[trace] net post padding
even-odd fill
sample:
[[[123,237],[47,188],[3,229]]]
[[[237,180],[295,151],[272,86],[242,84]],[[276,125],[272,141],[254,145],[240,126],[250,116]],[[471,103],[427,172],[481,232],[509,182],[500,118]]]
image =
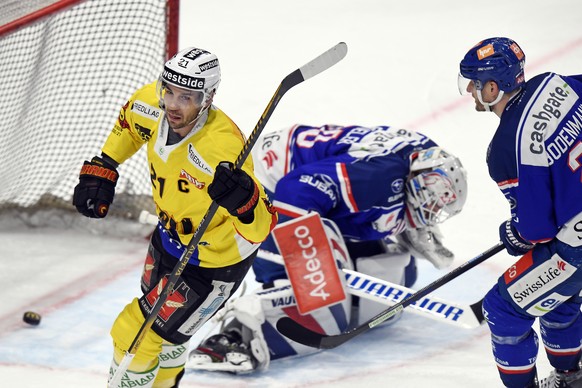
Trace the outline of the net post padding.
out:
[[[168,29],[167,31],[166,50],[166,59],[168,59],[178,52],[179,46],[179,16],[180,0],[167,0],[167,20],[166,25]]]

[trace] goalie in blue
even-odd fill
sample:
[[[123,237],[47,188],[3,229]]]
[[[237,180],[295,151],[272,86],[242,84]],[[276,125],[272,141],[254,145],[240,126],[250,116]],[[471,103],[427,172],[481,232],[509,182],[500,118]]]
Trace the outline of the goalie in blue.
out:
[[[459,159],[447,152],[424,134],[386,126],[373,127],[325,125],[320,127],[297,125],[281,131],[264,134],[255,146],[255,171],[278,212],[280,223],[316,211],[322,217],[331,246],[345,246],[349,254],[347,260],[336,256],[337,266],[358,271],[400,285],[411,286],[416,278],[415,257],[427,259],[437,268],[446,268],[454,259],[453,253],[443,246],[438,224],[459,213],[465,203],[467,192],[466,174]],[[221,332],[206,339],[191,354],[187,366],[195,369],[218,370],[240,373],[266,369],[270,360],[291,356],[309,354],[316,350],[291,341],[276,331],[275,324],[281,316],[295,316],[296,303],[284,266],[272,259],[279,253],[271,235],[262,243],[253,267],[257,279],[263,287],[228,304],[222,316],[236,318],[225,326]],[[349,296],[346,300],[330,307],[321,308],[301,317],[327,333],[335,333],[374,316],[386,307],[373,301],[361,299],[354,315]]]
[[[532,326],[538,317],[541,328],[541,338],[548,358],[555,371],[538,386],[545,387],[582,387],[582,373],[580,366],[582,335],[581,301],[582,275],[582,159],[582,75],[566,76],[553,73],[543,73],[526,82],[524,74],[525,55],[517,43],[509,38],[497,37],[483,40],[469,50],[460,63],[459,87],[461,92],[472,94],[477,111],[493,111],[501,120],[488,148],[487,161],[490,175],[510,204],[511,218],[500,225],[500,237],[508,253],[520,257],[501,277],[484,299],[483,310],[490,327],[493,352],[501,379],[506,387],[538,387],[536,375],[536,361],[538,350],[538,337]]]

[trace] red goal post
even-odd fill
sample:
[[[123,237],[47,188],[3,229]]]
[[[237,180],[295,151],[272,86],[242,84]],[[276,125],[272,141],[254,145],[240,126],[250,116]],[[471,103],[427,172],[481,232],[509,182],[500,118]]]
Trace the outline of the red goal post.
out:
[[[71,202],[73,189],[78,180],[78,173],[84,160],[98,154],[115,121],[120,109],[135,90],[157,78],[165,60],[178,51],[179,0],[30,0],[5,2],[0,7],[0,83],[4,87],[0,97],[0,210],[15,208],[23,209],[56,208],[74,210]],[[136,219],[143,208],[152,211],[150,176],[144,149],[137,154],[119,168],[120,177],[111,213]]]

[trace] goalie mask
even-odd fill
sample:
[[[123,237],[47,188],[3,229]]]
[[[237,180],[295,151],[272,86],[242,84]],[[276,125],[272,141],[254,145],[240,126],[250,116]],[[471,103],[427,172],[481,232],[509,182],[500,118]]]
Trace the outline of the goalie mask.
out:
[[[172,58],[165,63],[164,68],[158,80],[157,87],[157,93],[160,100],[160,106],[164,108],[164,89],[167,84],[180,88],[198,93],[199,97],[195,99],[197,103],[201,108],[198,116],[194,121],[198,119],[210,106],[221,79],[220,66],[216,55],[199,48],[190,47],[176,53]]]
[[[438,146],[412,153],[411,160],[410,177],[406,184],[407,204],[409,220],[414,227],[431,226],[442,222],[461,211],[466,200],[467,190],[466,172],[458,158],[449,154]]]

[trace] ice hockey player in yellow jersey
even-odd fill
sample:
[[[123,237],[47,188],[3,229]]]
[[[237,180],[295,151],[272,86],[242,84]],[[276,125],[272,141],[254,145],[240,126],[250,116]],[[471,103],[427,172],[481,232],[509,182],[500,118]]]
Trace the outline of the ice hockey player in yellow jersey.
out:
[[[190,338],[228,299],[238,288],[254,260],[258,247],[276,224],[277,217],[253,171],[252,159],[248,158],[240,170],[232,165],[245,144],[244,135],[230,118],[212,104],[220,79],[220,66],[216,55],[201,49],[192,47],[180,51],[166,63],[158,80],[139,89],[122,108],[115,124],[102,149],[102,154],[84,162],[72,201],[80,213],[91,218],[105,218],[112,202],[118,177],[117,167],[137,152],[142,146],[146,145],[153,197],[159,221],[150,241],[141,281],[142,295],[133,299],[117,317],[111,330],[114,347],[114,355],[110,371],[112,375],[137,334],[164,286],[168,274],[172,271],[214,199],[219,207],[166,302],[139,347],[122,381],[122,386],[137,386],[147,388],[162,388],[177,387],[183,372]]]

